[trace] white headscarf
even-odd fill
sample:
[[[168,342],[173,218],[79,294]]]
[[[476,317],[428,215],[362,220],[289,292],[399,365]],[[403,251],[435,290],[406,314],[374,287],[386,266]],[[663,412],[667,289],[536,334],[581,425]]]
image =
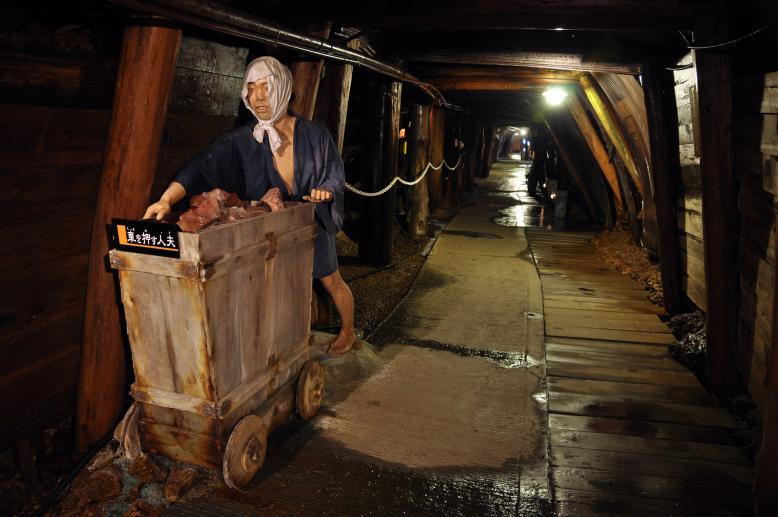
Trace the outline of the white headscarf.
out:
[[[254,60],[247,66],[243,81],[241,96],[246,107],[257,118],[258,122],[253,131],[253,137],[262,144],[266,131],[269,136],[271,150],[274,155],[281,144],[281,139],[273,124],[286,113],[292,90],[293,79],[291,71],[276,59],[269,56],[263,56]],[[271,115],[270,120],[262,120],[254,111],[248,101],[248,83],[254,82],[267,77],[268,85],[268,98]]]

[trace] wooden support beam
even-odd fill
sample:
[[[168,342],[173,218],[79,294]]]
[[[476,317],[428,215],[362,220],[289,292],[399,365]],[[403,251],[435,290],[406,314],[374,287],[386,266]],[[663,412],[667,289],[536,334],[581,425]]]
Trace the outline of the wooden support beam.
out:
[[[614,146],[620,158],[626,167],[632,179],[638,187],[640,194],[644,197],[648,194],[646,186],[642,182],[636,161],[628,145],[627,140],[619,123],[618,118],[608,100],[602,93],[591,77],[587,74],[581,74],[580,79],[581,86],[601,125]]]
[[[464,158],[466,162],[463,181],[460,192],[471,191],[475,188],[475,180],[478,163],[479,150],[482,143],[481,138],[481,132],[479,124],[471,115],[466,122],[466,133],[465,146],[466,155]]]
[[[342,153],[353,72],[353,65],[341,63],[331,62],[326,65],[324,76],[321,80],[314,110],[314,119],[322,123],[329,131],[338,147],[338,151]],[[354,41],[348,45],[352,48],[358,48],[358,42]]]
[[[429,148],[429,125],[430,107],[417,104],[413,104],[410,109],[409,168],[408,180],[414,180],[423,172],[428,162]],[[426,227],[429,214],[429,201],[428,182],[426,178],[415,185],[409,187],[410,208],[409,219],[409,233],[413,237],[426,235]]]
[[[652,252],[656,252],[656,227],[651,185],[649,180],[647,167],[640,165],[630,146],[619,116],[613,106],[594,79],[588,74],[581,74],[580,79],[581,85],[601,127],[607,135],[643,200],[643,205],[641,211],[643,244]]]
[[[477,65],[489,65],[505,67],[529,67],[556,70],[579,71],[598,71],[629,74],[639,73],[637,62],[633,64],[626,63],[588,61],[581,54],[541,52],[488,52],[457,51],[448,49],[444,51],[429,51],[413,54],[413,61],[439,63]]]
[[[490,173],[491,167],[496,159],[497,147],[499,143],[498,128],[493,126],[486,131],[487,144],[485,152],[484,177],[488,177]]]
[[[489,175],[490,166],[489,159],[491,148],[493,144],[493,139],[492,137],[494,129],[491,127],[485,127],[480,134],[483,141],[480,151],[479,166],[477,170],[477,177],[483,178],[487,178]]]
[[[365,133],[365,145],[363,173],[363,190],[376,191],[386,186],[397,175],[398,141],[400,111],[401,83],[381,81],[373,89],[372,116]],[[395,201],[395,188],[380,196],[362,198],[362,208],[360,225],[359,260],[365,264],[377,267],[388,265],[392,260]]]
[[[703,227],[705,266],[707,339],[706,374],[708,388],[717,393],[730,393],[734,390],[737,376],[736,357],[739,281],[738,262],[738,193],[733,164],[731,69],[730,58],[726,49],[695,50],[693,54],[697,76],[700,124],[698,130],[701,148],[700,154],[703,189]],[[701,14],[697,20],[695,34],[698,42],[725,41],[729,35],[728,20],[722,14]]]
[[[317,94],[324,64],[323,59],[295,62],[289,66],[293,76],[293,93],[289,108],[306,119],[312,119],[314,114],[314,108],[316,105]],[[310,31],[310,36],[325,39],[329,38],[331,23],[327,23],[323,26]]]
[[[614,197],[618,219],[622,217],[624,213],[624,204],[619,186],[618,175],[612,162],[610,161],[608,153],[600,137],[588,117],[582,104],[576,95],[570,95],[567,105],[574,120],[599,166]]]
[[[755,513],[756,517],[765,517],[778,515],[778,468],[778,330],[778,276],[778,261],[776,261],[774,276],[775,281],[774,285],[771,346],[768,355],[766,381],[766,394],[763,415],[762,437],[759,453],[756,459],[755,478],[755,490],[756,494]]]
[[[443,154],[448,163],[452,165],[459,164],[454,171],[444,171],[445,185],[444,191],[443,204],[449,206],[453,206],[457,205],[459,197],[459,193],[464,180],[465,159],[464,155],[460,158],[462,151],[459,146],[464,134],[463,122],[464,114],[460,112],[448,112],[446,116]]]
[[[430,143],[429,160],[433,165],[438,166],[444,160],[444,143],[446,118],[446,112],[441,108],[432,108],[430,123]],[[429,206],[430,212],[434,211],[440,204],[443,191],[443,176],[448,173],[443,166],[439,170],[431,170],[428,174]]]
[[[650,172],[653,182],[653,191],[658,230],[658,248],[660,260],[663,295],[663,304],[670,314],[677,314],[683,310],[684,300],[681,278],[681,266],[677,227],[675,183],[672,179],[680,177],[680,160],[678,143],[677,118],[673,76],[672,72],[655,65],[646,65],[643,74],[643,85],[648,118],[649,139],[651,160]]]
[[[592,77],[594,81],[609,100],[623,133],[628,147],[632,154],[640,179],[640,183],[644,186],[641,215],[642,229],[641,243],[651,254],[658,255],[656,213],[653,197],[653,186],[649,172],[650,152],[647,116],[646,112],[644,91],[640,83],[634,76],[622,74],[594,73]]]
[[[174,69],[181,40],[181,29],[145,25],[127,27],[125,32],[116,84],[112,117],[106,147],[103,169],[93,224],[88,277],[84,329],[79,382],[76,429],[76,446],[79,451],[84,451],[112,429],[120,414],[127,389],[124,340],[120,322],[114,275],[105,267],[108,248],[106,226],[114,218],[139,218],[147,205],[156,167]]]

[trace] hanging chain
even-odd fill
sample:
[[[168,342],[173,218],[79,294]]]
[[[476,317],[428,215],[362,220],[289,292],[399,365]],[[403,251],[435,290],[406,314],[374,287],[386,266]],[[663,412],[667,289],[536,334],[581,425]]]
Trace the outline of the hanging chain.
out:
[[[404,185],[411,186],[418,184],[425,176],[429,169],[439,170],[444,166],[448,169],[453,171],[461,164],[462,158],[461,154],[456,164],[452,168],[444,159],[438,166],[434,166],[431,162],[429,162],[422,173],[417,178],[412,181],[408,181],[396,176],[394,178],[387,186],[380,190],[375,192],[365,192],[347,183],[345,185],[348,190],[358,195],[369,197],[376,197],[384,194],[393,188],[393,187],[398,181]]]

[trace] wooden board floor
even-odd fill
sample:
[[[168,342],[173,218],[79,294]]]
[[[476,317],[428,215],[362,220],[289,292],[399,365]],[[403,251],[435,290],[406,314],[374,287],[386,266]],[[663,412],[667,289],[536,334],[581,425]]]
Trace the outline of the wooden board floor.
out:
[[[730,432],[737,427],[737,421],[706,392],[694,375],[672,359],[666,347],[675,339],[659,317],[665,311],[649,302],[642,285],[608,268],[597,256],[591,242],[592,234],[527,228],[526,232],[543,287],[548,389],[550,461],[555,508],[559,515],[654,515],[677,516],[751,515],[752,465],[740,447],[731,442]]]

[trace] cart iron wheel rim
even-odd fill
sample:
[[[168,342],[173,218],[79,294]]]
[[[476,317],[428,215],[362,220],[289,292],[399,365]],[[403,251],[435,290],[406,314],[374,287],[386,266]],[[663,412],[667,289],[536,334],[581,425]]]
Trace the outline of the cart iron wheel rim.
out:
[[[297,386],[296,399],[296,406],[299,416],[306,421],[315,417],[321,405],[323,395],[325,380],[325,372],[323,367],[318,361],[312,360],[305,363],[300,374]]]
[[[252,480],[264,463],[267,447],[267,431],[263,420],[255,415],[248,415],[240,420],[231,433],[227,443],[223,463],[223,474],[225,483],[229,488],[244,489]]]

